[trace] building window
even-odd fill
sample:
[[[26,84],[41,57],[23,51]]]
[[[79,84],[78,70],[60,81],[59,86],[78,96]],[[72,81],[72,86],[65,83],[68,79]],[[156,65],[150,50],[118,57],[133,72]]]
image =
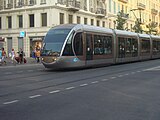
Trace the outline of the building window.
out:
[[[111,12],[112,2],[111,4],[112,0],[109,0],[109,12]]]
[[[114,14],[116,14],[116,2],[114,0]]]
[[[70,25],[71,24],[73,23],[73,15],[69,15],[68,17],[69,17],[68,21]]]
[[[104,20],[102,24],[104,24],[101,26],[105,27],[105,21]]]
[[[77,16],[77,24],[80,24],[81,20],[80,22],[80,16]]]
[[[22,28],[23,26],[23,17],[24,16],[20,15],[19,14],[18,19],[19,28]]]
[[[30,14],[29,17],[29,27],[34,27],[34,14]]]
[[[91,25],[94,25],[94,19],[91,19]]]
[[[109,28],[111,28],[111,20],[109,20]]]
[[[87,24],[87,18],[84,18],[84,24]]]
[[[2,21],[0,16],[0,29],[2,29]]]
[[[46,0],[41,0],[41,3],[39,4],[46,4]]]
[[[64,13],[60,13],[60,24],[64,24]]]
[[[28,6],[29,5],[35,5],[36,4],[36,0],[29,0]]]
[[[41,14],[42,26],[47,26],[47,13],[43,13]]]
[[[100,26],[100,22],[101,21],[97,20],[97,26]]]
[[[10,16],[7,17],[8,21],[8,28],[12,28],[12,17]]]

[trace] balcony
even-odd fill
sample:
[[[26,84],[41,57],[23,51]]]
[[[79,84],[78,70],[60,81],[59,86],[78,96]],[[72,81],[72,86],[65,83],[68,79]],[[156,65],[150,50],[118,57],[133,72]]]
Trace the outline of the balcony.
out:
[[[124,3],[128,3],[128,0],[117,0]]]
[[[20,7],[24,6],[24,3],[22,2],[17,2],[19,3],[15,4],[16,8],[20,8]]]
[[[28,4],[30,6],[31,6],[35,5],[35,1],[34,0],[30,0]]]
[[[13,8],[13,5],[10,3],[6,4],[6,5],[5,9],[9,9]]]
[[[68,10],[71,11],[78,11],[80,8],[80,2],[75,0],[68,0],[67,7]]]
[[[158,10],[157,10],[153,8],[152,10],[151,8],[151,13],[157,15],[158,14]]]
[[[105,17],[106,13],[106,9],[101,8],[97,8],[96,13],[97,17]]]
[[[64,5],[65,5],[66,8],[70,11],[78,11],[80,8],[80,1],[74,0],[58,0],[57,2],[57,4]]]
[[[147,7],[142,3],[137,3],[137,8],[143,10]]]
[[[68,1],[64,0],[57,0],[57,4],[66,5],[66,2]]]

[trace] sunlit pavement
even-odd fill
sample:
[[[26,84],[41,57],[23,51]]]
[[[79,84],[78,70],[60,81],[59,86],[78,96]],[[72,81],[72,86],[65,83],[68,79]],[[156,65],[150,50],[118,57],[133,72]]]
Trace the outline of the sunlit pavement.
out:
[[[20,64],[15,62],[13,64],[11,58],[6,58],[6,64],[4,63],[0,63],[0,68],[2,68],[10,66],[26,66],[35,64],[38,65],[36,64],[41,64],[41,62],[39,63],[37,63],[36,59],[32,58],[26,58],[27,62],[28,63],[24,63]]]

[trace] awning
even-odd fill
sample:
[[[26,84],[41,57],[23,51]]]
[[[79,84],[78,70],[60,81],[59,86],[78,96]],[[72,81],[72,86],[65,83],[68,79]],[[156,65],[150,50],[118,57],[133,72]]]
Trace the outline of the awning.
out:
[[[32,41],[36,41],[34,42],[39,41],[43,41],[43,38],[32,38]]]

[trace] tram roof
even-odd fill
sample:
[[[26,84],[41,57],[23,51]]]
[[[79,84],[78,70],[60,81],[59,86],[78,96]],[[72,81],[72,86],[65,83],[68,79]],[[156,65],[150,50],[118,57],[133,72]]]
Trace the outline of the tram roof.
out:
[[[150,38],[150,35],[146,34],[142,34],[138,33],[138,36],[142,38]]]
[[[153,35],[149,35],[152,36],[150,37],[156,39],[160,39],[160,36]]]
[[[62,25],[58,25],[51,28],[53,28],[56,29],[54,28],[59,29],[71,29],[77,25],[75,24],[60,24]]]
[[[88,31],[94,32],[103,33],[113,34],[113,33],[112,29],[111,29],[100,27],[88,25],[82,25],[83,29],[83,30]]]
[[[121,35],[130,36],[137,36],[137,33],[131,32],[129,31],[119,30],[116,29],[114,30],[117,35]]]

